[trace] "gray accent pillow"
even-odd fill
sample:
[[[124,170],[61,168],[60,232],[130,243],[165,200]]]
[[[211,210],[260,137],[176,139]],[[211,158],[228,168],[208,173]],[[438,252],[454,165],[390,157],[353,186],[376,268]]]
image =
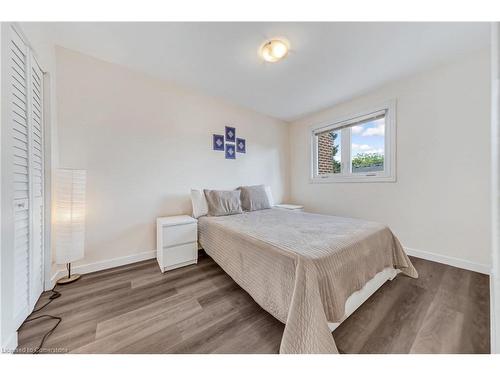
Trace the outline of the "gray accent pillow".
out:
[[[269,201],[268,196],[266,192],[265,185],[257,185],[255,186],[243,186],[238,188],[241,192],[241,203],[243,210],[248,211],[253,211],[257,210],[268,209],[272,207]]]
[[[240,190],[229,191],[209,190],[204,189],[204,193],[207,201],[208,207],[208,212],[209,216],[222,216],[229,215],[238,214],[243,213],[240,200]]]

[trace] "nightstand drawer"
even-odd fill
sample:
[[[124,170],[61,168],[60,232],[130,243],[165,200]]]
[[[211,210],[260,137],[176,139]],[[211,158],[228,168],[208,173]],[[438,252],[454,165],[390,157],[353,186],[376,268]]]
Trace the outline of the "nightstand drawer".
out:
[[[198,253],[197,242],[189,243],[188,244],[180,245],[163,249],[164,270],[167,270],[190,264],[197,262],[197,257]]]
[[[186,224],[170,226],[165,226],[162,228],[163,242],[163,248],[189,243],[197,241],[197,226],[196,222],[191,224]]]

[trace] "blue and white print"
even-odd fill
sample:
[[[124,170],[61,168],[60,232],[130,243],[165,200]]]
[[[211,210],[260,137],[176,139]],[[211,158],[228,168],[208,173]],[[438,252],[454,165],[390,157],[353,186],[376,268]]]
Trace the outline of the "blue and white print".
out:
[[[225,146],[225,158],[228,159],[234,159],[236,158],[235,145],[226,143]]]
[[[245,139],[240,138],[236,138],[236,151],[240,153],[246,153],[246,143]]]
[[[213,150],[220,151],[224,151],[224,136],[222,135],[213,134]]]
[[[235,128],[226,126],[225,129],[225,140],[231,142],[235,142],[236,136]]]

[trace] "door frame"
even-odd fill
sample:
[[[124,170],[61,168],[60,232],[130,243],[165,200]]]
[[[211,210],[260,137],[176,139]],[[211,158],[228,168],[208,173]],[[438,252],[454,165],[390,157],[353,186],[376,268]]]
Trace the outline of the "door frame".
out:
[[[43,120],[44,166],[44,228],[44,250],[43,254],[44,274],[44,290],[46,291],[53,288],[52,271],[52,243],[51,239],[52,231],[52,169],[52,144],[51,140],[52,135],[51,130],[51,86],[52,78],[49,72],[46,71],[42,65],[40,65],[43,75]]]

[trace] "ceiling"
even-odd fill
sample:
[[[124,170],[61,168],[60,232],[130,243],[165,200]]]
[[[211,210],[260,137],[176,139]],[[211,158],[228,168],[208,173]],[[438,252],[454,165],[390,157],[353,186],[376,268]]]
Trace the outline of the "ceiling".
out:
[[[489,23],[481,23],[262,23],[107,23],[54,23],[32,24],[26,26],[41,28],[53,43],[169,81],[173,82],[283,120],[289,121],[353,97],[388,82],[447,62],[474,51],[489,48]],[[291,43],[291,52],[285,60],[275,64],[263,63],[258,54],[258,48],[267,38],[284,37]]]

